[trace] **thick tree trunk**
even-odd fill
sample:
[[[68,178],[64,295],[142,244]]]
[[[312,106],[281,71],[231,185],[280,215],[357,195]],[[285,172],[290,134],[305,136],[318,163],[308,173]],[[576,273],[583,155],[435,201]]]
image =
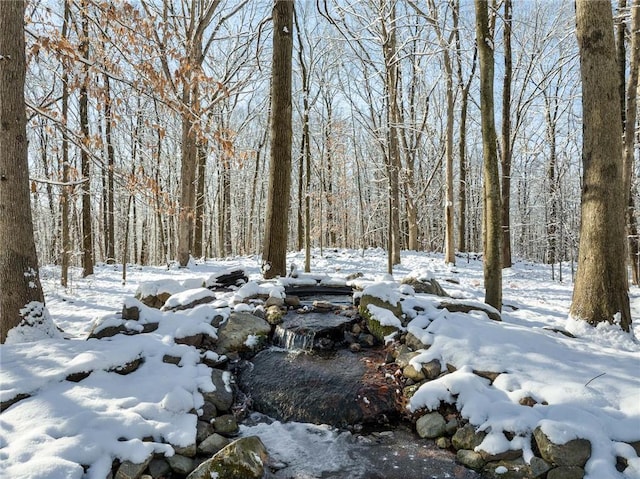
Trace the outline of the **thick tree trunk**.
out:
[[[10,330],[19,324],[24,318],[26,306],[33,302],[45,303],[38,271],[38,263],[34,239],[29,192],[28,149],[24,95],[25,70],[24,13],[24,1],[0,2],[0,109],[0,245],[0,319],[0,343],[4,343]]]
[[[205,140],[197,145],[197,186],[196,193],[195,220],[193,244],[193,253],[196,258],[202,258],[205,254],[203,246],[204,230],[205,185],[206,163],[208,146]]]
[[[480,72],[481,127],[482,131],[483,153],[483,224],[485,302],[500,311],[502,304],[502,287],[501,246],[502,232],[500,186],[498,167],[493,99],[494,57],[492,36],[489,23],[488,4],[487,0],[475,0],[476,20],[476,35],[478,48]]]
[[[106,208],[106,215],[107,223],[105,224],[106,248],[106,262],[110,264],[115,262],[115,230],[114,211],[115,207],[114,196],[114,180],[115,158],[115,152],[112,140],[112,122],[111,97],[109,76],[105,73],[104,77],[105,91],[105,137],[107,149],[107,186],[106,191],[107,195]]]
[[[83,78],[79,93],[79,113],[80,127],[85,147],[81,149],[81,173],[84,180],[81,187],[82,193],[82,240],[83,254],[82,258],[83,274],[83,278],[93,274],[94,270],[93,241],[92,216],[90,182],[90,162],[88,153],[86,149],[89,144],[90,139],[88,112],[88,93],[89,71],[88,67],[89,55],[89,39],[88,20],[86,8],[88,8],[84,0],[81,5],[82,39],[80,45],[80,54],[87,63],[83,65]]]
[[[622,139],[621,117],[611,4],[609,0],[576,0],[577,35],[579,48],[582,84],[583,134],[583,180],[581,204],[581,221],[578,266],[570,312],[573,317],[584,320],[593,325],[603,322],[618,322],[624,331],[630,331],[631,321],[627,284],[625,233],[625,194],[623,190]]]
[[[448,50],[444,49],[443,58],[445,68],[446,80],[446,100],[447,104],[446,123],[446,158],[445,167],[446,175],[445,222],[445,263],[451,264],[455,264],[454,217],[454,189],[453,172],[454,154],[453,150],[454,138],[454,107],[453,74],[452,61]]]
[[[275,0],[273,10],[273,43],[271,97],[271,138],[269,184],[269,192],[267,204],[263,258],[263,273],[266,279],[285,275],[287,271],[286,260],[289,218],[289,211],[291,180],[292,116],[292,68],[293,0]]]

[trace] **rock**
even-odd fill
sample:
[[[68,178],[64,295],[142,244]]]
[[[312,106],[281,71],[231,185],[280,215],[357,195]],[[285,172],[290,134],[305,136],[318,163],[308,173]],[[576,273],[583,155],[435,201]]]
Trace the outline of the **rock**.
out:
[[[395,363],[401,368],[404,368],[409,365],[411,360],[420,354],[419,352],[410,350],[406,345],[401,345],[397,350],[395,359]]]
[[[482,477],[485,479],[532,479],[540,477],[540,475],[534,475],[530,467],[526,464],[522,458],[511,460],[510,461],[488,462],[482,470]]]
[[[125,461],[120,465],[114,479],[139,479],[140,477],[147,468],[149,464],[153,458],[153,454],[150,454],[144,462],[140,463],[134,463],[129,461]]]
[[[213,292],[206,288],[196,288],[180,292],[172,295],[166,300],[164,305],[161,308],[162,311],[179,311],[191,309],[201,304],[206,304],[215,301],[216,297]]]
[[[360,351],[361,351],[362,348],[360,344],[354,342],[349,345],[349,350],[352,352],[356,353]]]
[[[216,453],[225,447],[230,443],[230,440],[219,434],[215,433],[208,437],[198,445],[198,454],[210,456],[214,455]]]
[[[436,412],[432,412],[424,415],[417,420],[416,425],[417,434],[422,438],[427,438],[431,439],[445,435],[446,423],[442,415]]]
[[[114,372],[120,375],[127,375],[137,370],[144,362],[144,358],[140,357],[124,364],[108,370],[108,372]]]
[[[239,429],[236,419],[233,415],[228,414],[217,417],[212,423],[216,433],[221,434],[231,435],[237,433]]]
[[[195,468],[195,462],[192,458],[183,456],[178,454],[166,458],[167,461],[172,470],[176,473],[185,476],[191,473]]]
[[[178,282],[171,279],[162,280],[140,283],[135,294],[135,298],[139,300],[145,305],[156,309],[160,309],[171,295],[184,291],[186,289]]]
[[[213,419],[218,416],[218,412],[216,406],[212,402],[205,400],[202,409],[202,413],[199,417],[199,421],[209,423]]]
[[[574,466],[562,466],[550,470],[547,475],[547,479],[583,479],[585,474],[585,470],[580,467]]]
[[[287,295],[284,300],[285,305],[289,307],[296,308],[300,307],[301,303],[300,299],[298,296],[294,295]]]
[[[539,426],[533,432],[537,446],[543,459],[554,465],[561,466],[577,466],[581,468],[585,465],[591,455],[591,444],[588,440],[579,438],[571,440],[564,444],[560,445],[555,444],[547,437]]]
[[[233,391],[231,387],[231,373],[229,372],[218,369],[212,369],[211,377],[215,390],[210,392],[202,392],[205,401],[212,403],[218,410],[224,412],[229,411],[233,403],[234,398]]]
[[[402,309],[399,301],[392,302],[380,298],[372,294],[367,294],[367,289],[372,288],[370,285],[363,293],[360,299],[359,310],[361,316],[366,319],[368,329],[379,341],[383,342],[385,337],[399,330],[397,327],[381,323],[380,319],[376,319],[371,313],[369,309],[370,305],[390,311],[398,320],[399,325],[402,314]],[[374,289],[369,291],[377,292]]]
[[[434,359],[422,365],[422,371],[426,379],[431,380],[435,379],[439,377],[442,371],[442,365],[438,359]]]
[[[268,454],[264,445],[260,439],[256,436],[250,436],[239,439],[228,445],[208,460],[203,463],[190,474],[186,479],[210,479],[214,477],[218,479],[261,479],[265,472],[265,465],[268,459]]]
[[[198,348],[202,346],[204,339],[204,334],[200,333],[182,337],[175,337],[174,339],[176,344],[182,344]]]
[[[14,404],[24,399],[31,397],[29,394],[20,393],[13,397],[1,402],[0,405],[0,412],[4,411]]]
[[[96,323],[89,333],[87,339],[101,339],[105,338],[112,337],[118,334],[122,334],[127,332],[127,329],[124,324],[117,325],[111,326],[107,326],[102,328],[100,323]]]
[[[198,420],[196,427],[196,441],[198,444],[202,442],[214,433],[214,429],[211,423],[207,421],[202,420]]]
[[[446,435],[453,436],[459,427],[459,423],[458,419],[454,417],[446,422],[445,431]]]
[[[215,274],[209,277],[205,283],[205,287],[213,290],[222,291],[228,291],[241,286],[249,281],[248,277],[242,269],[232,269]]]
[[[194,443],[187,446],[173,446],[176,455],[179,455],[193,458],[196,454],[196,444]]]
[[[166,476],[171,471],[171,467],[165,459],[158,458],[152,460],[149,465],[149,471],[150,475],[154,478],[158,478]]]
[[[87,378],[92,372],[93,371],[79,371],[81,372],[72,373],[68,375],[65,379],[67,381],[76,383],[82,381],[82,380]]]
[[[436,446],[440,448],[441,449],[447,449],[451,447],[451,441],[449,438],[445,437],[438,437],[435,442]]]
[[[312,304],[313,308],[318,311],[327,312],[335,309],[335,305],[328,301],[319,300],[315,300]]]
[[[628,443],[634,448],[635,452],[636,450],[636,455],[640,457],[640,441],[636,441]]]
[[[473,370],[473,373],[481,377],[489,380],[491,384],[492,384],[499,375],[503,373],[500,372],[486,371],[477,370]]]
[[[231,352],[249,351],[249,347],[245,344],[249,335],[267,337],[271,331],[271,326],[268,322],[249,313],[242,313],[232,312],[226,322],[219,327],[218,332],[218,338],[216,350],[219,354],[227,354]]]
[[[267,308],[265,314],[265,318],[268,323],[272,325],[277,325],[282,323],[283,319],[284,313],[279,306],[272,305]]]
[[[519,402],[520,405],[531,407],[535,406],[538,402],[530,396],[527,396],[520,399]]]
[[[437,307],[440,309],[446,309],[450,312],[455,313],[457,312],[468,313],[472,311],[482,311],[492,320],[497,321],[501,321],[501,317],[499,311],[492,307],[483,303],[472,301],[463,301],[447,300],[440,303]]]
[[[489,453],[485,451],[480,449],[478,451],[486,462],[490,462],[507,461],[515,460],[522,457],[522,449],[515,450],[511,449],[498,453]]]
[[[362,333],[358,335],[358,344],[363,347],[368,348],[373,347],[375,344],[375,339],[374,335],[370,334]]]
[[[417,370],[413,365],[409,364],[403,368],[402,372],[405,377],[414,381],[418,382],[423,381],[426,377],[422,370],[423,369]]]
[[[403,284],[409,285],[413,288],[416,293],[430,294],[442,297],[451,297],[444,290],[435,278],[415,278],[410,276],[406,276],[401,282]]]
[[[482,470],[485,465],[485,462],[482,458],[480,454],[472,450],[461,449],[457,451],[456,456],[457,461],[465,466],[477,471]]]
[[[536,456],[532,457],[529,465],[531,472],[531,476],[534,478],[538,478],[542,477],[551,469],[551,465],[541,458]]]
[[[182,360],[182,356],[174,356],[166,354],[165,354],[162,359],[163,362],[166,363],[170,364],[179,365],[180,361]]]
[[[140,318],[140,310],[139,306],[134,304],[132,305],[128,305],[125,303],[122,310],[122,319],[127,320],[133,320],[138,321]]]
[[[486,435],[485,431],[477,431],[473,425],[467,423],[466,425],[456,431],[452,438],[452,445],[457,449],[462,449],[473,450],[482,443]]]
[[[405,342],[406,346],[410,348],[412,350],[425,349],[428,347],[423,344],[421,340],[419,339],[413,334],[409,332],[409,333],[406,334],[405,338]]]
[[[279,308],[283,306],[284,306],[285,302],[283,298],[279,297],[269,296],[265,302],[265,307],[269,308],[270,307],[275,306]]]

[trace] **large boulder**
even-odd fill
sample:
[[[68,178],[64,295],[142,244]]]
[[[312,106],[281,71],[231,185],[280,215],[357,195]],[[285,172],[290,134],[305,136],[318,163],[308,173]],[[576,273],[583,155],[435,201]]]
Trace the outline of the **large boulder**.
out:
[[[497,321],[501,321],[500,312],[491,306],[480,302],[464,300],[445,300],[437,306],[440,309],[446,309],[450,312],[454,313],[458,312],[467,313],[474,311],[484,312],[491,320]]]
[[[271,333],[271,325],[263,319],[248,313],[238,312],[231,312],[229,319],[218,328],[218,340],[216,346],[216,351],[220,354],[227,354],[233,352],[239,352],[251,350],[255,342],[251,339],[265,339]]]
[[[444,297],[450,297],[435,278],[427,277],[418,277],[410,275],[402,279],[401,283],[411,286],[416,293],[429,294]]]
[[[206,288],[194,288],[171,295],[165,302],[161,309],[163,311],[178,311],[191,309],[201,304],[211,303],[216,300],[216,295],[210,290]]]
[[[213,478],[222,479],[261,479],[265,472],[265,465],[268,459],[268,453],[262,441],[256,436],[249,436],[237,440],[228,445],[218,452],[210,459],[204,462],[188,475],[187,479],[209,479]]]
[[[539,425],[533,433],[537,446],[543,459],[552,464],[558,466],[576,466],[582,468],[591,456],[591,444],[588,440],[579,438],[570,440],[564,444],[554,444],[542,430]]]

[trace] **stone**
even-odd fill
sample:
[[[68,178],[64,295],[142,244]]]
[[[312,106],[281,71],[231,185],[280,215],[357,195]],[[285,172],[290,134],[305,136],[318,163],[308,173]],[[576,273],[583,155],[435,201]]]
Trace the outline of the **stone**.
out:
[[[424,415],[417,420],[416,425],[417,434],[422,438],[427,438],[431,439],[445,435],[446,426],[446,422],[442,415],[437,412],[433,412]]]
[[[153,458],[153,454],[150,454],[144,462],[140,463],[134,463],[130,461],[125,461],[120,465],[114,479],[139,479],[140,477],[147,468],[149,464]]]
[[[178,454],[176,454],[170,457],[167,457],[167,461],[172,470],[176,473],[184,476],[190,474],[195,468],[195,463],[192,458],[183,456]]]
[[[362,333],[358,336],[358,343],[363,347],[369,348],[374,346],[375,344],[375,339],[374,335],[370,334]]]
[[[285,305],[285,303],[284,299],[279,297],[269,296],[265,302],[265,307],[270,308],[268,307],[275,306],[279,308]]]
[[[225,447],[230,443],[229,439],[219,434],[215,433],[208,437],[198,445],[198,454],[210,456],[214,455],[216,453]]]
[[[449,438],[445,437],[438,437],[435,442],[436,446],[440,448],[441,449],[447,449],[451,447],[451,441]]]
[[[466,425],[456,431],[452,438],[452,445],[457,449],[462,449],[473,450],[482,443],[486,435],[485,431],[477,431],[473,425],[467,423]]]
[[[212,423],[216,433],[229,435],[237,433],[239,429],[236,419],[233,415],[228,414],[217,417]]]
[[[635,449],[636,455],[640,457],[640,441],[636,441],[628,443]]]
[[[169,364],[179,365],[180,361],[182,360],[182,356],[174,356],[166,354],[165,354],[162,359],[163,362]]]
[[[211,402],[205,400],[202,409],[202,414],[199,416],[199,420],[203,422],[209,422],[213,419],[218,416],[218,412],[216,406]]]
[[[423,381],[426,377],[422,371],[423,369],[417,370],[411,363],[403,368],[402,372],[405,377],[414,381],[418,382]]]
[[[454,417],[446,422],[445,431],[447,435],[452,436],[456,432],[460,425],[458,419]]]
[[[506,460],[493,462],[488,462],[482,470],[482,477],[485,479],[532,479],[540,476],[534,476],[529,466],[524,461],[521,457],[513,460],[507,461]]]
[[[442,365],[438,359],[434,359],[422,365],[422,371],[426,379],[431,380],[435,379],[439,377],[442,371]]]
[[[354,342],[349,345],[349,350],[352,352],[356,353],[360,351],[361,351],[362,348],[360,344]]]
[[[247,283],[249,280],[243,269],[237,269],[233,270],[229,270],[219,273],[213,275],[208,278],[205,283],[205,287],[213,290],[222,291],[227,291],[241,286]]]
[[[403,345],[398,348],[397,353],[395,361],[399,368],[404,368],[409,365],[411,360],[421,353],[415,351],[411,351],[406,345]]]
[[[579,438],[571,440],[566,443],[561,445],[555,444],[546,436],[540,427],[537,427],[533,433],[537,446],[543,459],[554,465],[561,466],[576,466],[582,468],[591,456],[591,444],[588,440]]]
[[[108,326],[100,329],[101,323],[96,323],[88,335],[87,339],[101,339],[110,337],[127,332],[127,328],[122,324],[115,326]]]
[[[524,397],[519,400],[519,404],[525,406],[532,407],[538,404],[536,400],[529,396],[525,396],[527,397]]]
[[[381,324],[379,320],[375,319],[367,307],[371,305],[388,310],[399,320],[402,316],[402,309],[400,303],[392,304],[390,302],[364,292],[360,299],[359,308],[360,315],[366,319],[368,329],[379,341],[383,342],[385,337],[393,333],[399,331],[397,327]]]
[[[552,467],[550,464],[543,459],[536,456],[531,458],[529,465],[531,472],[532,478],[539,478],[544,476]]]
[[[481,377],[489,380],[491,385],[499,375],[503,373],[499,372],[487,371],[477,370],[473,370],[473,373]]]
[[[474,470],[478,471],[482,470],[485,465],[485,462],[480,454],[472,450],[461,449],[457,451],[456,456],[456,460],[465,466]]]
[[[404,339],[404,343],[411,349],[415,351],[415,350],[420,349],[426,349],[427,347],[412,333],[407,333]]]
[[[162,280],[140,283],[134,297],[139,300],[145,305],[156,309],[160,309],[171,295],[184,291],[185,289],[179,282],[171,279]]]
[[[164,459],[160,458],[156,458],[151,461],[148,468],[150,474],[153,478],[157,478],[166,476],[171,470],[169,463]]]
[[[20,393],[13,397],[1,402],[0,405],[0,412],[4,411],[14,404],[24,399],[31,397],[29,394]]]
[[[265,473],[265,466],[268,460],[268,453],[262,441],[256,436],[249,436],[237,440],[228,445],[217,453],[210,459],[204,462],[188,475],[187,479],[210,479],[214,477],[218,479],[261,479]]]
[[[214,434],[214,430],[213,426],[210,422],[203,420],[198,420],[196,427],[196,442],[199,444],[211,435]]]
[[[162,311],[181,311],[195,308],[198,305],[210,303],[216,300],[216,294],[206,288],[201,287],[199,288],[191,289],[174,294],[169,297],[161,308]]]
[[[511,461],[522,457],[522,450],[520,449],[515,450],[511,449],[498,453],[489,453],[485,451],[480,449],[478,451],[486,462]]]
[[[135,304],[131,305],[124,304],[122,311],[122,319],[127,320],[133,320],[138,321],[140,318],[140,310],[139,306]]]
[[[463,313],[469,313],[473,311],[482,311],[492,320],[497,321],[501,321],[501,317],[499,311],[492,307],[483,303],[471,301],[463,301],[447,300],[442,302],[438,305],[438,309],[446,309],[452,313],[460,312]]]
[[[450,297],[449,293],[446,293],[439,283],[435,278],[418,278],[407,276],[400,283],[412,286],[416,293],[429,294],[438,296],[443,297]]]
[[[119,366],[113,368],[108,370],[108,372],[114,372],[120,375],[127,375],[137,370],[144,362],[144,358],[140,357],[131,361]]]
[[[234,400],[234,395],[231,386],[231,373],[227,371],[223,371],[219,369],[212,369],[211,375],[211,379],[214,386],[215,390],[210,392],[202,392],[205,401],[213,404],[219,412],[220,411],[225,412],[230,410]]]
[[[196,454],[196,445],[197,444],[193,443],[192,444],[185,446],[173,446],[176,455],[179,455],[187,457],[194,457]]]
[[[300,307],[301,303],[301,301],[299,297],[295,295],[287,295],[284,300],[285,305],[289,307],[296,308]]]
[[[246,341],[249,335],[267,337],[271,331],[271,325],[265,320],[248,313],[244,313],[232,312],[226,322],[222,324],[218,330],[218,339],[216,347],[216,351],[220,354],[227,354],[231,352],[240,352],[249,350]]]
[[[547,475],[547,479],[583,479],[585,474],[585,470],[580,467],[576,466],[562,466],[550,470]]]
[[[265,314],[265,320],[271,325],[277,325],[282,323],[284,314],[279,306],[272,305],[267,308]]]
[[[204,334],[200,333],[182,337],[175,337],[174,339],[176,344],[181,344],[191,346],[198,348],[203,345],[204,338]]]

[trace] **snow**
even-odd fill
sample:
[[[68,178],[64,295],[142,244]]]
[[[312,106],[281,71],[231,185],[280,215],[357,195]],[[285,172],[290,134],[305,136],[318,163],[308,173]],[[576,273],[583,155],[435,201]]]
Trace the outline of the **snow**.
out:
[[[379,322],[381,326],[388,326],[395,327],[399,329],[404,329],[400,321],[392,312],[387,309],[376,306],[370,303],[367,307],[373,318]]]
[[[208,289],[203,287],[199,287],[194,289],[191,289],[173,294],[167,299],[162,309],[165,310],[174,308],[208,298],[216,298],[215,293]]]
[[[253,257],[198,263],[198,274],[207,277],[242,268],[250,280],[235,292],[217,293],[217,300],[186,311],[166,312],[148,308],[132,297],[137,290],[144,295],[165,291],[175,294],[201,285],[191,270],[161,267],[135,267],[128,270],[128,283],[122,286],[119,266],[98,265],[93,276],[83,280],[77,271],[71,290],[59,287],[59,269],[48,265],[40,270],[47,303],[29,305],[32,318],[45,320],[44,328],[12,329],[7,344],[1,345],[0,402],[24,394],[29,395],[0,414],[0,477],[39,479],[102,479],[107,476],[114,458],[139,462],[154,454],[173,455],[173,446],[182,447],[195,441],[196,410],[203,406],[202,392],[214,390],[210,368],[200,363],[202,356],[214,361],[221,359],[215,352],[200,353],[193,347],[175,343],[176,338],[202,333],[215,337],[216,329],[209,323],[218,315],[227,318],[231,311],[251,311],[242,301],[257,296],[281,295],[285,284],[308,281],[345,284],[345,276],[358,271],[363,276],[349,283],[365,287],[364,292],[401,305],[408,321],[406,329],[426,345],[412,361],[415,367],[434,359],[457,370],[422,385],[410,401],[410,410],[436,409],[442,402],[454,404],[473,425],[488,433],[479,448],[492,453],[522,448],[525,459],[531,459],[531,432],[538,426],[555,443],[586,437],[592,444],[592,455],[586,466],[586,479],[640,479],[640,462],[629,442],[640,441],[640,343],[635,339],[640,333],[640,289],[633,287],[630,296],[635,337],[608,323],[595,328],[568,316],[573,284],[552,282],[548,266],[519,262],[504,272],[502,322],[492,321],[483,313],[462,314],[436,308],[441,298],[416,292],[398,283],[406,276],[438,279],[451,296],[472,304],[483,302],[481,260],[460,261],[454,269],[444,263],[442,255],[403,253],[402,264],[394,268],[394,277],[379,274],[386,269],[386,253],[381,250],[333,250],[322,256],[315,250],[311,273],[260,284],[260,263]],[[323,426],[262,422],[241,428],[242,434],[259,434],[275,462],[287,463],[290,473],[310,478],[336,471],[351,461],[344,445],[351,440],[345,433]],[[134,330],[147,323],[159,323],[154,332],[136,335],[118,335],[103,340],[85,339],[95,322],[100,328],[123,325]],[[125,321],[119,316],[123,303],[140,309],[140,321]],[[127,375],[116,374],[115,368],[144,357],[139,369]],[[629,466],[623,475],[615,469],[615,456],[627,458]],[[473,371],[499,372],[493,383]],[[79,372],[91,374],[77,383],[64,379]],[[396,321],[374,307],[372,313],[390,324]],[[302,253],[291,253],[287,262],[304,263]],[[165,355],[181,358],[178,365],[162,362]],[[537,404],[532,407],[520,405],[521,398],[532,398]],[[64,329],[67,340],[55,330],[50,319]],[[227,390],[231,388],[232,376],[223,376]],[[443,277],[457,280],[457,284],[442,282]],[[553,330],[571,332],[575,339]]]

